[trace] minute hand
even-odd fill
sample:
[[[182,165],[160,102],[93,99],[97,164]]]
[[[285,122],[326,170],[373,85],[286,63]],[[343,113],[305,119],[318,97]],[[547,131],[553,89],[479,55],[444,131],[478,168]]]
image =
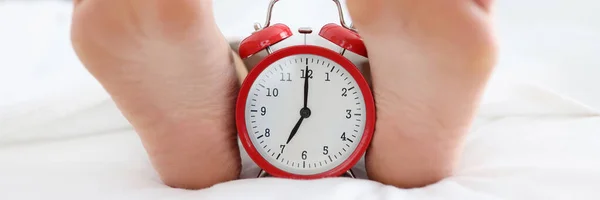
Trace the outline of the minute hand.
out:
[[[309,83],[309,72],[308,65],[306,65],[305,72],[305,77],[304,92],[304,108],[308,108],[307,104],[308,100]],[[308,63],[308,58],[307,61]]]

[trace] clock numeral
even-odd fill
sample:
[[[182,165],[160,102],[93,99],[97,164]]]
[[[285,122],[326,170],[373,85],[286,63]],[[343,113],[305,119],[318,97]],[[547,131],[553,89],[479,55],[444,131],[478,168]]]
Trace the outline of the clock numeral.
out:
[[[287,145],[280,145],[280,151],[281,149],[280,153],[283,154],[284,150],[286,146]]]
[[[327,72],[326,75],[326,80],[324,81],[328,82],[331,81],[330,78],[330,73]]]
[[[313,71],[309,69],[307,75],[308,73],[308,78],[312,79],[313,77]],[[303,79],[307,76],[305,76],[306,74],[304,69],[301,69],[301,78]]]
[[[301,160],[306,160],[307,158],[307,151],[303,151],[302,154],[301,158],[303,159]]]
[[[277,88],[271,89],[272,88],[267,88],[268,92],[267,90],[268,93],[267,94],[268,97],[277,97],[279,94],[279,90]]]
[[[266,107],[262,106],[264,107],[261,107],[261,115],[264,116],[265,116],[267,111]]]
[[[271,133],[270,135],[270,129],[268,128],[265,129],[265,135],[264,133],[265,137],[270,137]]]
[[[341,96],[346,97],[347,97],[347,95],[348,89],[344,88],[342,88],[342,92],[343,92]]]
[[[346,113],[347,113],[346,118],[349,119],[352,117],[352,113],[351,115],[352,110],[348,109],[347,108]]]
[[[328,146],[324,146],[323,149],[323,155],[328,155],[329,150],[328,152]]]
[[[282,73],[280,73],[281,75],[281,77],[280,81],[289,81],[287,82],[292,81],[291,79],[291,75],[292,74],[288,73],[287,74],[287,79],[285,78],[286,76],[285,77],[286,74]]]
[[[346,141],[347,139],[345,135],[345,132],[343,132],[343,134],[341,136],[342,141]]]

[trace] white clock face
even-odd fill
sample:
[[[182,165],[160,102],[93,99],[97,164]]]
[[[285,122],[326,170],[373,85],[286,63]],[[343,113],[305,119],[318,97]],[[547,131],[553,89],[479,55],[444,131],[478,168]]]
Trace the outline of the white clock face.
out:
[[[312,175],[326,172],[342,164],[356,149],[364,133],[366,116],[365,100],[356,80],[340,65],[325,57],[309,54],[298,54],[280,59],[269,66],[259,75],[250,88],[246,103],[245,118],[248,135],[256,149],[264,159],[272,165],[286,172],[301,175]],[[305,104],[305,86],[306,90],[306,107]],[[307,74],[309,79],[304,79]]]

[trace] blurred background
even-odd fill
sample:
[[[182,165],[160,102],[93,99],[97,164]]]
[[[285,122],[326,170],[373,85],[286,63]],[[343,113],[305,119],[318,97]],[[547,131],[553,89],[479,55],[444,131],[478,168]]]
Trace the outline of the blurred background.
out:
[[[600,79],[600,58],[600,2],[589,0],[497,0],[495,8],[495,22],[497,34],[501,47],[499,66],[496,75],[504,74],[516,79],[539,84],[589,105],[600,108]],[[21,101],[43,96],[61,90],[85,87],[97,87],[96,83],[92,81],[78,61],[70,46],[69,33],[71,2],[66,0],[0,0],[0,106],[13,104]],[[251,33],[253,22],[264,22],[268,0],[239,1],[233,0],[219,0],[214,3],[216,19],[226,36],[232,40],[240,40]],[[319,27],[328,22],[338,22],[333,2],[324,0],[303,0],[303,5],[293,1],[282,1],[277,4],[273,16],[274,22],[282,22],[287,24],[293,29],[303,26]],[[299,13],[285,13],[280,11],[290,9]]]

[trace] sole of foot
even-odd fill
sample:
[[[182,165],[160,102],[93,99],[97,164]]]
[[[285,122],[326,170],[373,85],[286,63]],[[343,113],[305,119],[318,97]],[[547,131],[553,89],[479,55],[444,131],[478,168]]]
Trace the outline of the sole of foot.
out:
[[[75,4],[72,27],[72,42],[77,55],[92,75],[101,83],[139,135],[161,179],[170,187],[193,189],[204,188],[223,182],[238,178],[240,167],[239,151],[237,145],[234,118],[234,106],[239,82],[234,65],[235,59],[227,42],[220,32],[213,18],[211,0],[77,0]]]
[[[405,188],[420,187],[431,184],[451,175],[459,158],[464,137],[467,133],[484,89],[495,64],[496,45],[491,29],[490,8],[491,0],[449,0],[445,1],[429,0],[348,0],[347,5],[354,24],[363,38],[368,49],[377,113],[376,133],[366,157],[366,164],[368,175],[371,179],[387,184]]]

